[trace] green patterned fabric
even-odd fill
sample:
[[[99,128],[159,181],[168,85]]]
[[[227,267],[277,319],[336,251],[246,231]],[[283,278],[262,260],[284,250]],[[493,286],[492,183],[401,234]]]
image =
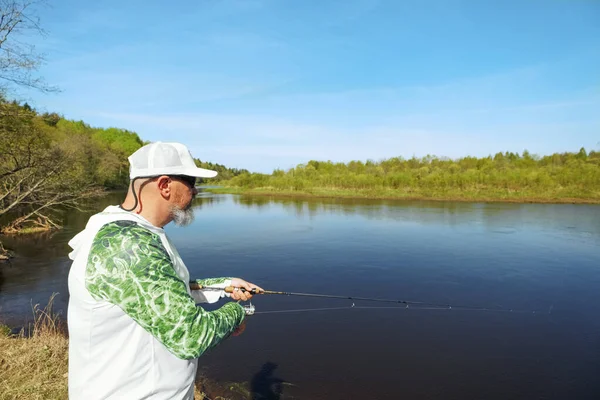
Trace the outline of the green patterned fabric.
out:
[[[173,268],[172,262],[158,235],[132,221],[117,221],[105,225],[100,229],[93,241],[86,268],[86,288],[96,300],[105,300],[118,306],[128,315],[163,344],[176,356],[183,359],[196,358],[231,334],[244,318],[244,310],[239,304],[231,302],[212,312],[208,312],[195,304],[186,287]]]
[[[227,280],[231,280],[233,278],[207,278],[203,279],[197,279],[196,282],[203,287],[209,287],[211,286],[225,283]]]

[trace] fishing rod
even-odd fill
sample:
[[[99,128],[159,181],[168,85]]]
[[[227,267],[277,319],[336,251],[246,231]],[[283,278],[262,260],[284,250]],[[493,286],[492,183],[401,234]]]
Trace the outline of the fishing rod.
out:
[[[224,291],[229,294],[238,291],[247,292],[253,295],[261,294],[272,295],[297,296],[319,298],[340,299],[356,301],[363,301],[392,303],[406,305],[402,308],[409,308],[409,305],[419,309],[440,310],[450,310],[455,309],[477,311],[517,312],[536,313],[536,311],[517,310],[506,308],[498,308],[478,307],[462,305],[453,305],[445,303],[436,303],[404,300],[375,298],[351,296],[320,294],[263,290],[260,291],[255,288],[251,290],[230,286],[222,288],[201,285],[196,282],[190,282],[190,290],[207,290]],[[341,309],[343,308],[328,308],[324,309],[289,310],[292,311],[309,311],[318,310]],[[350,308],[366,309],[381,308],[383,307],[356,307],[354,302]],[[247,310],[248,314],[254,314],[255,308],[250,304]],[[548,312],[549,315],[553,307],[552,305]],[[401,308],[399,307],[384,307],[387,308]],[[283,311],[270,311],[273,313]]]

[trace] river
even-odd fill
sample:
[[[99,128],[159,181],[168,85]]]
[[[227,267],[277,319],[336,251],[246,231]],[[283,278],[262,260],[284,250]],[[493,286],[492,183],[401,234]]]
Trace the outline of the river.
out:
[[[200,368],[207,376],[220,381],[247,382],[269,399],[600,399],[600,209],[597,205],[503,204],[369,200],[300,199],[201,194],[195,201],[196,220],[186,229],[169,225],[166,229],[194,277],[239,276],[273,290],[398,299],[498,310],[428,309],[373,303],[353,301],[277,296],[254,296],[257,314],[248,318],[244,334],[231,338],[200,358]],[[51,294],[57,291],[56,310],[66,316],[69,239],[84,227],[90,213],[67,214],[64,229],[53,234],[3,239],[19,256],[0,267],[0,314],[4,321],[17,326],[30,317],[32,303],[46,304]],[[118,202],[122,194],[112,194],[96,201],[94,210]],[[330,310],[294,311],[320,308],[341,308]]]

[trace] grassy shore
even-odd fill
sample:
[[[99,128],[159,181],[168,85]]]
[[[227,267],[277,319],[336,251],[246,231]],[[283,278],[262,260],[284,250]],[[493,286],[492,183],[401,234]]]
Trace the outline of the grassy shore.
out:
[[[240,187],[222,187],[205,189],[210,192],[219,194],[232,194],[268,196],[335,198],[387,199],[408,200],[445,201],[474,202],[498,202],[521,203],[545,203],[568,204],[600,204],[600,193],[575,193],[567,191],[555,190],[549,190],[545,192],[493,190],[452,190],[441,192],[424,191],[406,189],[402,190],[394,189],[348,189],[326,188],[314,188],[302,190],[281,190],[270,187],[262,187],[249,189]]]
[[[52,298],[49,305],[41,310],[37,305],[34,309],[35,318],[28,337],[22,332],[16,335],[11,335],[11,329],[5,325],[0,324],[0,400],[60,400],[68,398],[68,340],[64,323],[51,313]],[[213,381],[202,376],[198,376],[196,380],[195,393],[195,400],[226,400],[249,399],[251,394],[244,383],[229,383],[223,384]]]
[[[17,399],[68,399],[67,382],[68,348],[68,340],[65,334],[64,327],[56,316],[52,315],[51,308],[53,299],[44,310],[35,305],[34,310],[35,319],[30,334],[27,338],[23,332],[18,335],[10,335],[10,329],[3,325],[0,331],[0,400]]]

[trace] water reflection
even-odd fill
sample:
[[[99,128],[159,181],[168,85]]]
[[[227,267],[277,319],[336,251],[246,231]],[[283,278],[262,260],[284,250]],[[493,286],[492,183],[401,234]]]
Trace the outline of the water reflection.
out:
[[[568,230],[600,236],[600,205],[592,205],[491,203],[383,200],[358,199],[306,198],[260,196],[233,196],[233,203],[249,209],[256,209],[265,211],[269,209],[281,208],[298,218],[314,219],[321,214],[352,216],[356,215],[373,220],[389,220],[422,224],[441,224],[453,226],[469,224],[483,226],[490,232],[502,234],[512,234],[524,225],[550,229]]]
[[[226,195],[214,195],[209,192],[204,192],[201,188],[198,194],[193,200],[192,204],[194,208],[198,207],[199,208],[206,208],[222,203],[226,201],[228,196]]]

